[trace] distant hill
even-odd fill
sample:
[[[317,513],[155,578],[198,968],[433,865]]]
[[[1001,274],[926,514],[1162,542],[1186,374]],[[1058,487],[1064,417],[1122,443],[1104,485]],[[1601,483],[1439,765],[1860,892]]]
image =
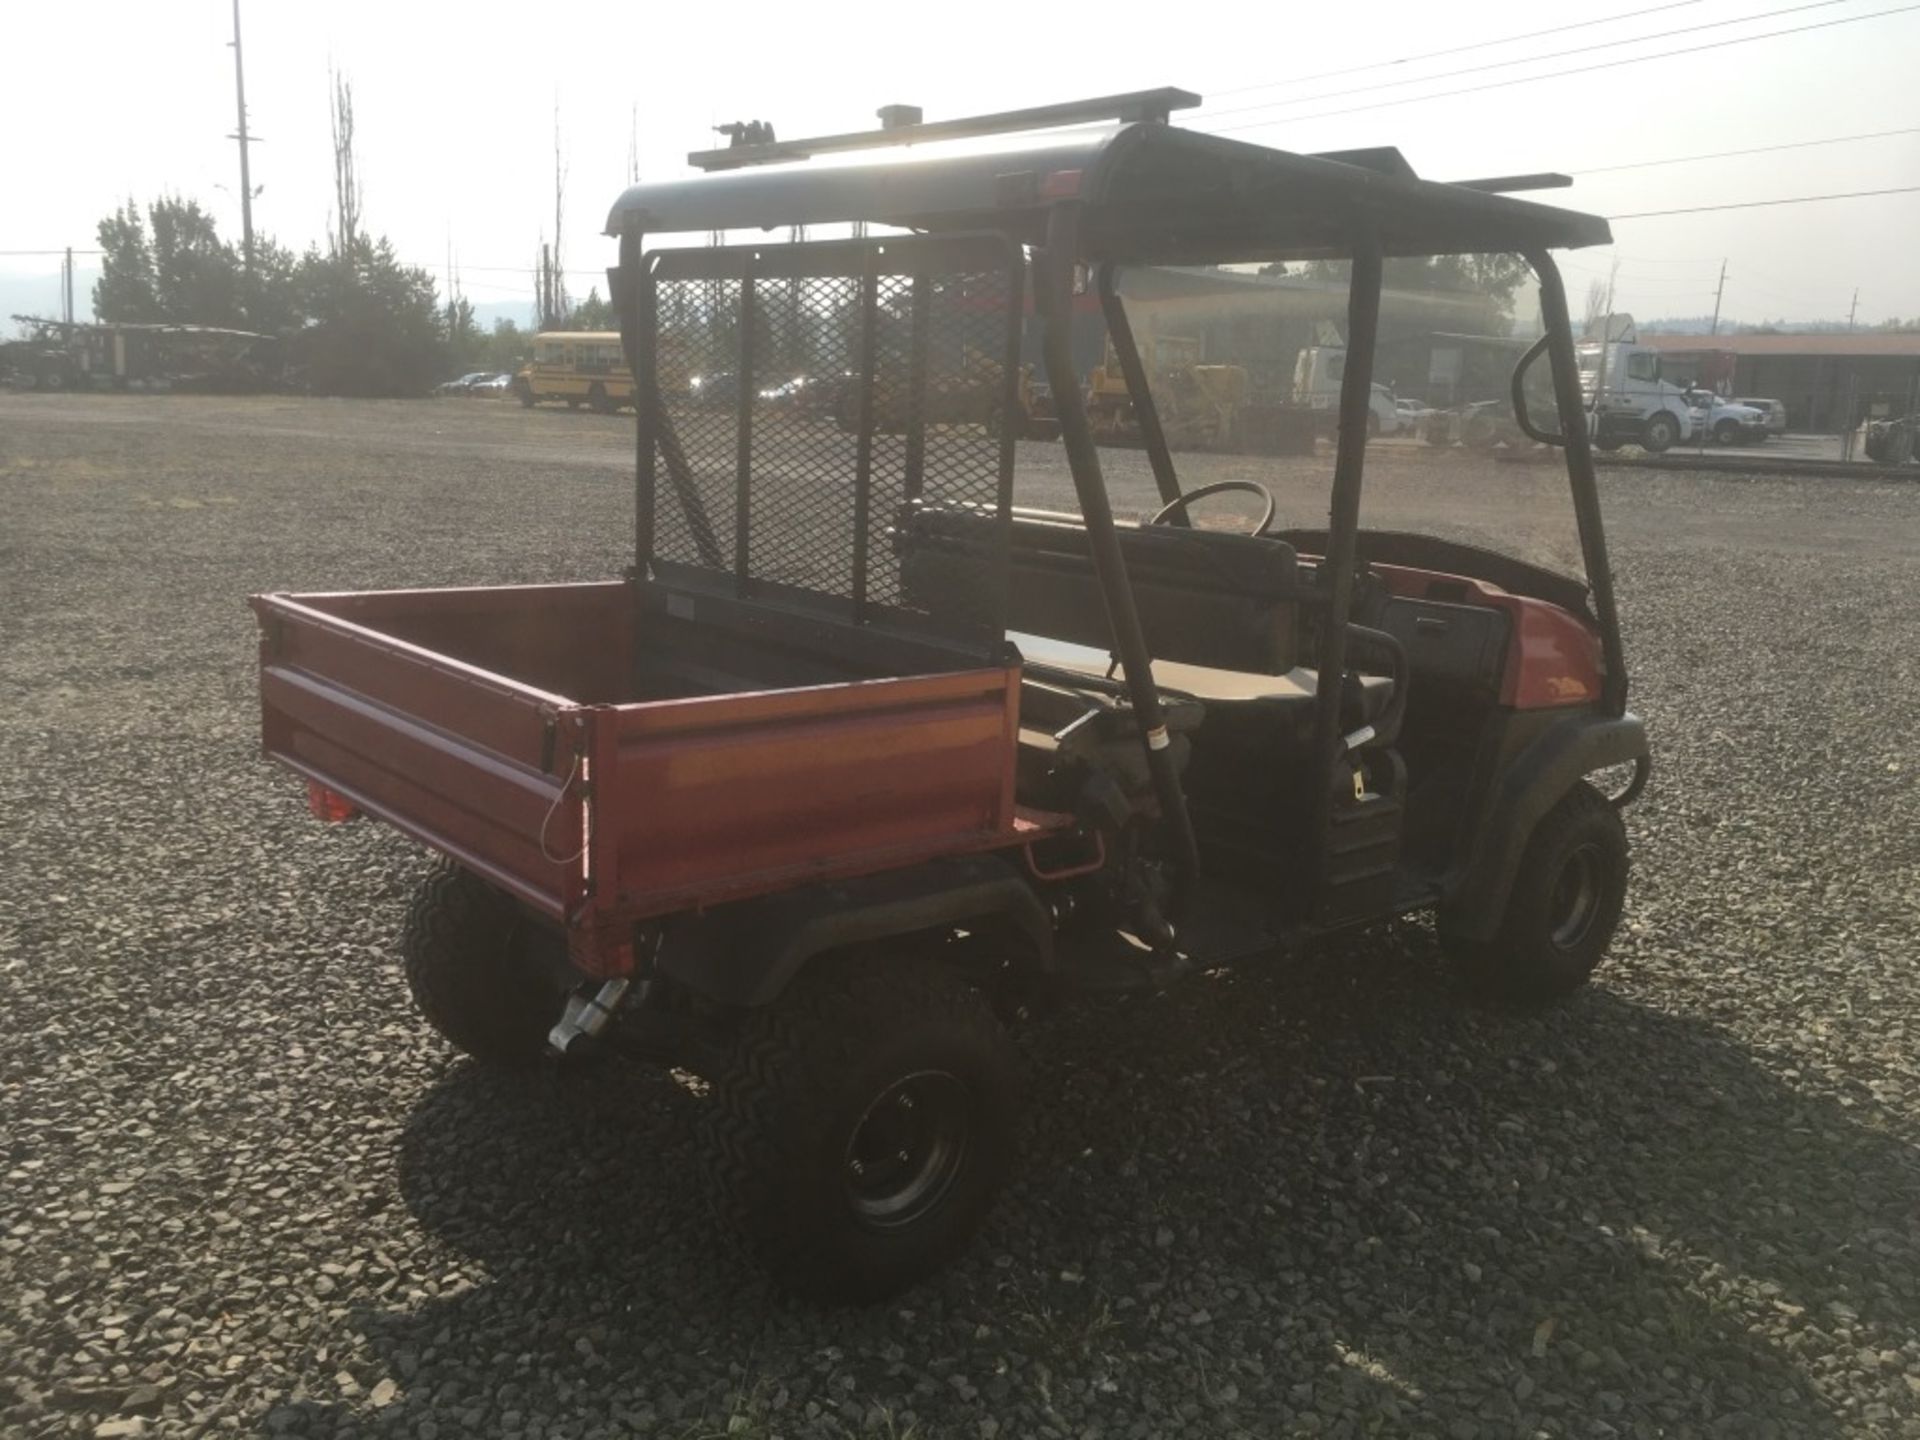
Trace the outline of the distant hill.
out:
[[[10,318],[17,313],[58,320],[61,313],[60,283],[56,267],[55,272],[43,275],[0,274],[0,336],[10,336],[16,328]],[[98,269],[75,268],[74,299],[77,320],[87,321],[92,318],[91,303],[92,289],[99,276]]]
[[[1722,317],[1718,326],[1718,334],[1752,333],[1831,333],[1845,331],[1848,327],[1843,320],[1820,320],[1797,322],[1778,321],[1742,322]],[[1636,327],[1640,333],[1653,334],[1709,335],[1714,320],[1709,314],[1692,317],[1670,317],[1639,322]]]
[[[492,301],[474,304],[475,319],[482,329],[490,331],[498,320],[510,320],[524,330],[532,329],[535,322],[534,307],[530,301]]]

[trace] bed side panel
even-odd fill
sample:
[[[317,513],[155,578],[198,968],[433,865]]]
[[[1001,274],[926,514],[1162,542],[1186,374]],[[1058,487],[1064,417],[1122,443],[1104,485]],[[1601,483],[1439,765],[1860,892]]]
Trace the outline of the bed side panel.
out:
[[[488,878],[556,919],[575,909],[585,893],[578,791],[566,785],[574,741],[586,716],[566,702],[320,612],[286,596],[255,597],[261,624],[261,686],[264,752]]]
[[[805,879],[870,872],[934,855],[1009,843],[1016,836],[1012,783],[1017,744],[1018,669],[995,669],[618,707],[600,711],[601,754],[595,767],[594,873],[615,878],[618,908],[636,916],[772,890]]]

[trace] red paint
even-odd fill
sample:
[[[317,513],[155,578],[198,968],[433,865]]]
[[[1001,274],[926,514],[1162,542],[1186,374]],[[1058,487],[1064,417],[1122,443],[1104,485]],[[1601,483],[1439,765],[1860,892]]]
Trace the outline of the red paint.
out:
[[[349,799],[313,780],[308,781],[308,805],[311,815],[325,823],[343,823],[358,817],[362,813]]]
[[[1502,705],[1527,710],[1586,704],[1600,699],[1603,670],[1601,639],[1595,627],[1557,606],[1537,598],[1514,595],[1484,580],[1376,563],[1369,567],[1383,578],[1391,594],[1408,598],[1437,600],[1500,610],[1508,616],[1510,633],[1500,696]]]
[[[649,917],[779,890],[809,880],[850,878],[945,855],[1020,845],[1072,819],[1015,809],[1019,671],[1014,667],[677,699],[627,701],[633,620],[629,587],[619,584],[252,598],[262,627],[263,748],[345,804],[387,820],[565,925],[573,962],[591,976],[631,970],[633,924]]]

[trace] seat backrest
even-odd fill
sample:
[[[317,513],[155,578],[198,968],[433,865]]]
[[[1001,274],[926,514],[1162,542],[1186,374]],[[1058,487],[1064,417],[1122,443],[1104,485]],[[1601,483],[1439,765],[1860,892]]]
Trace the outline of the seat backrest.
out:
[[[1302,593],[1293,546],[1270,538],[1183,527],[1120,525],[1120,544],[1149,651],[1157,658],[1242,671],[1282,674],[1298,662],[1298,607]],[[1007,627],[1106,649],[1112,645],[1111,628],[1085,528],[1076,518],[1015,512],[1009,536]],[[922,604],[935,605],[944,597],[960,604],[990,581],[995,520],[990,515],[924,508],[904,517],[898,536],[903,581]]]

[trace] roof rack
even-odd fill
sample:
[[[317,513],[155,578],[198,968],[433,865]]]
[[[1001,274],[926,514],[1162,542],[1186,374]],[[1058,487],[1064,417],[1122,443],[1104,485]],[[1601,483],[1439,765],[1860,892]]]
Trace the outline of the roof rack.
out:
[[[688,153],[688,164],[707,172],[808,159],[817,154],[1002,134],[1107,121],[1165,123],[1174,110],[1192,108],[1202,103],[1199,94],[1172,87],[1146,90],[944,121],[886,125],[880,129],[795,140],[745,144]],[[889,107],[885,109],[896,113],[908,107]]]

